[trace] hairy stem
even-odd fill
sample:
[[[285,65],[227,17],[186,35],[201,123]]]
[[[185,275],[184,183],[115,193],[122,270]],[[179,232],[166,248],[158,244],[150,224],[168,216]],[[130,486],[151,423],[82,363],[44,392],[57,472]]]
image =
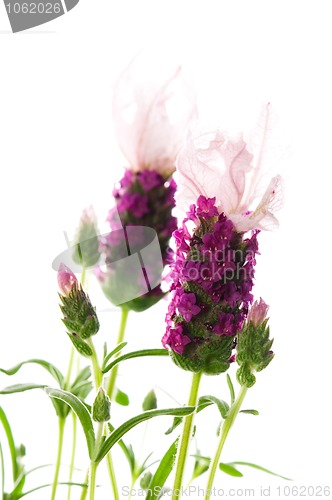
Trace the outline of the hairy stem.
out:
[[[116,346],[123,342],[124,339],[127,322],[129,311],[129,310],[123,307],[121,309],[121,320],[118,335],[117,342]],[[116,365],[111,371],[111,373],[108,380],[106,391],[108,395],[111,399],[114,394],[115,387],[117,375],[118,373],[118,366],[120,365]]]
[[[239,412],[244,399],[248,388],[242,385],[238,396],[231,407],[229,411],[228,415],[224,421],[221,432],[219,443],[210,468],[208,480],[206,490],[205,500],[209,500],[210,498],[217,468],[219,463],[220,457],[225,443],[230,430],[234,423],[237,416]]]
[[[66,419],[61,417],[58,421],[58,447],[56,463],[55,470],[52,487],[51,500],[54,500],[56,496],[59,475],[61,464],[61,460],[63,445],[64,431]]]
[[[94,500],[95,496],[96,480],[96,475],[98,466],[98,462],[94,461],[96,460],[91,460],[90,464],[89,477],[89,500]],[[95,447],[95,452],[97,452],[100,446],[102,439],[104,431],[104,422],[100,422],[98,425],[97,429]]]
[[[183,481],[186,460],[193,427],[194,413],[185,418],[184,424],[177,456],[177,461],[174,484],[172,500],[176,500],[180,498],[180,493]],[[188,406],[196,406],[198,398],[198,392],[202,373],[194,373],[192,378],[192,382],[188,402]]]
[[[77,438],[77,419],[76,415],[73,411],[72,414],[72,450],[70,463],[69,472],[69,476],[68,481],[72,483],[73,474],[75,463],[76,448]],[[67,500],[70,500],[71,494],[71,485],[69,485],[68,489]]]
[[[119,494],[118,489],[112,456],[110,451],[107,455],[107,464],[114,500],[119,500]],[[118,346],[124,339],[127,322],[129,310],[123,307],[121,309],[121,318],[117,341]],[[107,383],[106,391],[111,400],[114,394],[116,381],[118,372],[118,364],[112,370]]]

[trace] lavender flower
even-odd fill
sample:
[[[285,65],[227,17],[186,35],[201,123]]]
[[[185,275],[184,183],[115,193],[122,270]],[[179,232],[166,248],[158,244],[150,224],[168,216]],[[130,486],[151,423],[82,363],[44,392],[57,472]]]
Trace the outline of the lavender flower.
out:
[[[167,328],[162,340],[164,347],[168,348],[175,362],[183,368],[195,372],[217,374],[227,370],[234,357],[233,351],[245,325],[255,328],[255,323],[261,320],[266,311],[264,304],[255,305],[246,324],[247,313],[253,300],[252,290],[258,245],[257,238],[259,231],[277,225],[277,220],[274,214],[281,206],[283,197],[281,176],[272,178],[259,203],[253,206],[261,187],[266,145],[269,129],[269,105],[264,108],[260,126],[261,144],[246,143],[242,135],[234,137],[220,130],[206,131],[190,131],[177,159],[177,179],[179,188],[176,194],[177,206],[188,211],[181,228],[174,233],[176,244],[176,258],[171,270],[172,286],[172,297],[166,318]]]
[[[115,207],[109,212],[107,220],[110,224],[111,232],[102,242],[102,250],[107,265],[123,257],[123,238],[120,231],[130,226],[142,226],[152,228],[158,234],[162,263],[165,267],[171,260],[173,253],[169,247],[169,240],[178,223],[172,213],[174,206],[175,181],[170,177],[175,169],[175,160],[190,121],[196,116],[196,105],[194,93],[183,77],[181,67],[173,67],[169,69],[162,66],[162,74],[155,73],[155,68],[150,63],[142,73],[143,61],[139,56],[129,67],[120,78],[115,87],[113,105],[113,113],[117,138],[120,146],[130,164],[113,192]],[[161,286],[161,271],[155,266],[152,282],[157,283],[148,293],[137,294],[135,298],[122,304],[127,308],[141,311],[153,305],[164,296]],[[99,268],[96,273],[105,295],[114,302],[114,281],[111,270],[103,270]],[[137,241],[138,250],[142,250],[144,246],[144,237],[141,243]],[[148,269],[144,268],[143,272],[147,275]],[[144,266],[150,265],[144,261]],[[132,277],[137,280],[142,278]]]
[[[241,329],[249,307],[253,299],[251,292],[254,276],[254,268],[258,249],[257,240],[258,231],[254,231],[247,239],[235,230],[233,223],[222,212],[219,216],[213,199],[200,196],[184,221],[182,228],[175,232],[176,242],[176,258],[171,270],[172,286],[173,292],[167,315],[167,329],[162,341],[164,346],[170,348],[175,362],[185,369],[196,372],[200,371],[216,374],[226,370],[231,360],[235,337]],[[188,229],[189,220],[193,213],[199,220],[191,235]]]

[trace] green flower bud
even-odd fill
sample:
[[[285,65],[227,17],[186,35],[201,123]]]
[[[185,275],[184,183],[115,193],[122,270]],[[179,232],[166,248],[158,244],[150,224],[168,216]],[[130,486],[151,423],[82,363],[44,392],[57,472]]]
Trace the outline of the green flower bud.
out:
[[[144,490],[148,490],[149,487],[151,483],[152,477],[153,477],[151,472],[149,471],[147,471],[142,477],[140,481],[140,487]]]
[[[100,387],[92,407],[92,417],[94,421],[99,422],[106,422],[110,420],[110,410],[111,402],[104,389]]]
[[[70,291],[66,296],[59,294],[62,303],[60,307],[64,317],[62,320],[69,332],[74,335],[75,339],[78,337],[83,340],[88,338],[97,333],[99,329],[99,321],[94,308],[92,305],[88,295],[86,295],[81,286],[79,286],[75,283]]]
[[[143,411],[145,411],[152,410],[157,408],[157,398],[154,390],[150,390],[152,391],[149,391],[144,400],[142,406]]]
[[[99,249],[98,232],[97,221],[96,216],[92,207],[89,207],[83,211],[75,239],[75,245],[73,255],[73,261],[87,268],[93,266],[98,262],[100,255]]]
[[[265,314],[262,314],[262,302],[259,305],[256,301],[252,307],[253,313],[248,315],[248,319],[238,337],[236,361],[240,367],[237,371],[237,379],[240,384],[247,387],[251,387],[255,384],[256,380],[254,372],[262,371],[272,361],[274,354],[271,349],[274,340],[269,337],[270,331],[267,325],[268,319],[265,318],[268,308],[264,302]],[[259,323],[257,318],[259,318]]]

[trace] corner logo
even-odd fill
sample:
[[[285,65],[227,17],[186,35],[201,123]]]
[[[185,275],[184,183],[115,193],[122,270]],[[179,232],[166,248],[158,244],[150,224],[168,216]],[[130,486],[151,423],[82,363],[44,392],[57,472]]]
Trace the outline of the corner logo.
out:
[[[29,29],[46,23],[66,13],[72,9],[78,4],[79,0],[37,0],[33,1],[29,0],[4,0],[5,6],[13,33]]]

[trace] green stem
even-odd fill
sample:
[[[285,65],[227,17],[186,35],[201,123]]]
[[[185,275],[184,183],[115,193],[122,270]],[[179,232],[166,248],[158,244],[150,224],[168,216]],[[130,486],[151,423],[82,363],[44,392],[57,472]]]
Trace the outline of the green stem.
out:
[[[81,279],[80,279],[82,286],[83,288],[85,284],[86,274],[86,270],[85,266],[82,266]]]
[[[95,495],[96,481],[96,476],[97,468],[98,464],[96,462],[92,461],[90,465],[89,482],[89,500],[94,500]]]
[[[69,390],[70,386],[70,381],[73,365],[75,353],[75,348],[73,347],[72,346],[71,351],[68,366],[68,368],[65,381],[65,390]]]
[[[77,419],[76,415],[73,411],[72,414],[72,449],[70,465],[69,470],[69,475],[68,482],[72,482],[73,474],[75,463],[76,448],[77,438]],[[69,485],[68,489],[67,500],[70,500],[71,496],[71,485]]]
[[[5,477],[4,460],[1,443],[0,441],[0,478],[1,494],[3,499],[4,497],[4,489]]]
[[[118,335],[117,342],[116,346],[123,342],[125,334],[125,330],[126,328],[129,311],[129,310],[123,307],[121,309],[121,320]],[[106,391],[111,400],[114,393],[116,380],[118,371],[118,365],[116,365],[112,370],[108,380]]]
[[[103,386],[102,385],[103,374],[100,368],[96,351],[92,340],[90,336],[86,341],[90,347],[93,353],[91,357],[92,368],[96,392],[98,392],[99,387]]]
[[[132,492],[134,489],[135,484],[136,480],[134,478],[131,483],[130,492],[128,498],[128,500],[131,500],[132,498]]]
[[[111,453],[109,451],[106,458],[107,462],[107,466],[111,483],[111,485],[113,493],[113,500],[119,500],[118,486],[117,483],[116,478],[113,461]]]
[[[114,500],[119,500],[119,496],[118,489],[111,452],[107,453],[107,464]],[[117,340],[117,345],[123,342],[128,318],[129,310],[123,307],[121,309],[121,318],[119,330]],[[118,370],[118,364],[112,370],[107,383],[106,391],[111,400],[114,393],[117,376]]]
[[[55,499],[58,482],[59,475],[61,463],[61,460],[63,444],[64,433],[65,423],[66,422],[65,418],[59,418],[58,425],[59,423],[58,440],[58,449],[56,463],[55,472],[52,487],[51,500]]]
[[[176,500],[180,498],[180,493],[182,485],[184,472],[186,460],[188,452],[189,444],[191,438],[193,425],[194,413],[185,418],[185,420],[181,438],[179,450],[178,451],[177,462],[173,492],[172,500]],[[193,374],[191,388],[188,403],[189,406],[196,406],[197,404],[199,386],[202,374],[201,372]]]
[[[88,488],[83,488],[82,491],[80,498],[80,500],[86,500],[87,495],[88,491]],[[85,477],[84,483],[87,484],[88,484],[89,478],[89,470],[88,470]]]
[[[219,463],[220,457],[226,440],[230,430],[239,412],[244,399],[248,388],[244,386],[242,386],[238,396],[231,407],[227,416],[223,424],[220,438],[218,446],[214,457],[211,466],[207,483],[205,500],[209,500],[210,498],[217,468]]]
[[[73,347],[72,346],[68,365],[68,368],[65,381],[65,387],[64,385],[65,390],[70,391],[71,380],[71,376],[73,368],[73,365],[75,357],[75,348]],[[69,482],[71,482],[73,473],[73,470],[72,465],[74,461],[75,456],[72,454],[75,454],[76,444],[76,430],[74,426],[73,429],[73,434],[72,438],[73,440],[73,444],[71,462],[69,474]],[[71,492],[71,485],[69,485],[68,488],[68,493],[67,500],[70,500]],[[73,423],[76,417],[75,413],[73,411]]]
[[[98,466],[98,462],[94,461],[96,460],[91,460],[90,464],[89,479],[89,500],[94,500],[95,495],[96,481],[96,475]],[[104,422],[100,422],[98,425],[97,429],[95,445],[95,454],[99,449],[100,445],[103,438],[104,428]]]

